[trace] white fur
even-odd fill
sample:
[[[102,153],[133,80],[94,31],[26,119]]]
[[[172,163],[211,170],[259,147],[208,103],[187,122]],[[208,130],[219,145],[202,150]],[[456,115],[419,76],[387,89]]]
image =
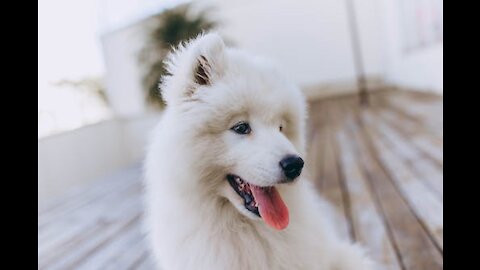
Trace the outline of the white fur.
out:
[[[293,184],[276,185],[283,174],[277,162],[287,154],[305,155],[304,136],[306,112],[306,103],[299,89],[288,81],[264,60],[235,49],[227,48],[217,34],[205,34],[177,49],[169,58],[168,69],[171,75],[164,78],[161,87],[163,96],[168,104],[161,121],[154,131],[145,166],[147,217],[146,221],[154,255],[161,270],[200,269],[212,270],[221,269],[316,269],[361,270],[372,269],[372,264],[359,247],[340,240],[329,222],[331,218],[325,205],[302,174]],[[228,184],[225,177],[228,173],[232,173],[255,185],[275,185],[290,211],[290,222],[287,228],[281,231],[274,230],[244,208],[241,199]],[[199,62],[204,63],[210,84],[200,86],[193,78]],[[250,135],[239,135],[229,129],[239,121],[248,121],[253,129]],[[283,131],[278,131],[281,124]]]

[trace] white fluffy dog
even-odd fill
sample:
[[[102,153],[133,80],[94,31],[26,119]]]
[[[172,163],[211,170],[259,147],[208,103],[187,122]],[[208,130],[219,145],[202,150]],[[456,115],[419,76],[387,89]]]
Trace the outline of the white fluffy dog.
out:
[[[161,87],[167,106],[160,123],[154,131],[145,166],[146,185],[147,223],[154,255],[161,270],[205,269],[254,269],[316,269],[357,270],[372,269],[372,264],[359,247],[340,240],[328,222],[331,216],[309,182],[300,175],[303,167],[306,103],[299,89],[283,77],[265,61],[235,49],[227,48],[218,34],[205,34],[180,47],[170,55],[167,64],[170,75],[164,78]]]

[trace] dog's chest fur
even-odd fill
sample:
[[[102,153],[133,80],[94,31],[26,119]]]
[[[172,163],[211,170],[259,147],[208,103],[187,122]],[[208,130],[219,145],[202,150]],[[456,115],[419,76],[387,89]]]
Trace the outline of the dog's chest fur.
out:
[[[265,225],[261,220],[253,221],[239,214],[237,210],[227,205],[223,207],[213,204],[204,206],[205,211],[213,211],[209,217],[203,216],[201,212],[193,213],[186,220],[184,216],[177,215],[178,211],[166,215],[162,214],[164,218],[169,216],[169,222],[158,225],[164,227],[156,232],[163,232],[155,236],[158,249],[164,250],[165,257],[158,258],[162,265],[167,269],[260,269],[327,269],[321,264],[325,262],[322,258],[322,246],[320,239],[327,241],[314,226],[310,220],[299,220],[294,214],[288,228],[282,231],[277,231]],[[288,202],[294,208],[301,208],[300,202]],[[163,246],[162,243],[177,243],[169,246]],[[312,258],[319,258],[313,261]],[[171,258],[176,258],[174,262]]]

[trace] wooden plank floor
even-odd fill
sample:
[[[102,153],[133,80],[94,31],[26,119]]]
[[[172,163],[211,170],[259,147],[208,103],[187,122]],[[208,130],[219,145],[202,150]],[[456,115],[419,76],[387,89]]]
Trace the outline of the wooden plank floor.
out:
[[[362,243],[376,260],[382,263],[382,269],[426,269],[431,270],[443,268],[443,98],[429,94],[401,91],[385,90],[371,94],[371,105],[367,108],[360,108],[356,96],[349,96],[327,99],[311,103],[309,121],[307,171],[319,192],[335,206],[340,214],[337,226],[345,237]],[[141,217],[142,213],[140,172],[139,165],[134,165],[91,186],[73,191],[66,196],[53,201],[38,211],[38,269],[154,269],[142,231]]]

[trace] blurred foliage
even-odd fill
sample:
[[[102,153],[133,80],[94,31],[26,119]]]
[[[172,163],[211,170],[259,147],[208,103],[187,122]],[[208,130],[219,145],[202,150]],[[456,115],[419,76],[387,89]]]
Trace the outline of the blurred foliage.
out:
[[[192,15],[190,5],[187,4],[168,10],[157,15],[153,19],[154,23],[144,46],[141,50],[139,56],[139,62],[145,68],[142,83],[144,90],[147,91],[147,102],[157,108],[162,108],[164,104],[159,87],[160,80],[167,72],[163,62],[171,48],[177,46],[180,42],[188,40],[215,27],[217,23],[210,20],[208,15],[205,11]]]
[[[99,96],[104,103],[108,105],[108,101],[107,97],[104,83],[102,77],[89,77],[79,80],[72,80],[66,79],[55,82],[55,85],[61,87],[69,87],[80,90],[85,91],[83,90],[89,91]]]

